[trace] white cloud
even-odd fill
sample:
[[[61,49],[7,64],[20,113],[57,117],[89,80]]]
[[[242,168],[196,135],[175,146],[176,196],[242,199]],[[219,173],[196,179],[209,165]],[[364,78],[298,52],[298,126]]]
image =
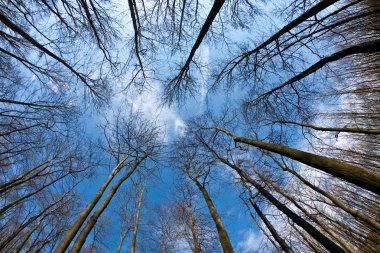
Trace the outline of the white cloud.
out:
[[[247,253],[256,251],[260,246],[263,239],[265,239],[261,233],[256,233],[254,230],[250,229],[248,230],[242,231],[238,234],[242,234],[242,240],[238,242],[237,247],[237,251],[243,253]]]
[[[182,118],[178,113],[175,107],[171,107],[162,104],[161,95],[161,85],[158,83],[152,83],[149,89],[145,89],[141,91],[128,91],[127,95],[121,93],[115,96],[112,104],[112,108],[118,110],[116,109],[124,107],[127,109],[132,109],[133,112],[141,112],[147,119],[155,121],[158,125],[162,126],[165,133],[164,141],[167,141],[173,137],[183,135],[186,129],[186,125]]]

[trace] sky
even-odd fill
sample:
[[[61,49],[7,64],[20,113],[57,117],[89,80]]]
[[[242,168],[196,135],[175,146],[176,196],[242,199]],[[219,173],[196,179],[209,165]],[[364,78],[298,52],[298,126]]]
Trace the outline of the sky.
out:
[[[195,74],[197,94],[188,97],[181,103],[166,104],[163,99],[164,88],[167,84],[165,79],[176,74],[175,70],[180,68],[176,64],[185,59],[204,20],[201,19],[194,34],[183,39],[186,50],[170,54],[170,46],[156,49],[155,55],[156,59],[145,59],[156,65],[154,69],[157,73],[157,79],[149,79],[145,88],[132,86],[124,89],[131,79],[132,73],[129,68],[117,78],[112,79],[112,93],[110,103],[96,108],[89,103],[81,101],[83,90],[69,85],[61,87],[59,83],[48,82],[48,85],[54,93],[59,93],[61,89],[73,89],[73,105],[76,101],[83,110],[79,120],[83,129],[81,136],[85,145],[89,139],[95,150],[104,138],[101,126],[113,120],[116,112],[139,112],[143,117],[156,123],[161,129],[161,140],[164,145],[160,158],[164,157],[160,163],[147,163],[155,168],[146,182],[146,190],[142,207],[141,232],[138,236],[138,243],[146,243],[146,232],[150,229],[148,220],[153,218],[155,208],[161,205],[170,205],[178,178],[177,171],[168,161],[166,155],[172,142],[185,135],[189,120],[210,111],[215,115],[227,108],[235,108],[241,112],[241,102],[254,92],[244,85],[244,78],[236,78],[233,87],[228,89],[223,85],[210,91],[213,70],[220,66],[222,60],[227,60],[239,54],[241,50],[255,46],[281,27],[288,21],[282,19],[280,13],[271,12],[276,8],[276,4],[287,4],[286,0],[268,5],[262,1],[258,4],[262,14],[248,24],[246,29],[227,24],[224,28],[219,22],[215,27],[219,31],[225,28],[226,41],[222,40],[222,36],[208,36],[198,49],[195,56],[203,67],[203,76],[199,75],[192,64],[191,69]],[[237,176],[226,166],[220,166],[216,173],[218,179],[209,184],[207,188],[226,227],[236,252],[249,253],[256,251],[266,239],[259,231],[239,197],[239,188],[233,184]],[[305,52],[314,48],[302,47],[294,52],[295,57],[288,57],[296,62],[297,54],[301,53],[300,66],[282,67],[283,72],[276,74],[276,67],[264,72],[266,76],[254,88],[264,92],[267,87],[282,82],[320,57],[309,52],[310,58]],[[112,158],[104,154],[103,165],[96,167],[92,176],[86,179],[77,189],[84,206],[90,201],[115,165]],[[126,24],[121,34],[121,38],[132,38],[129,42],[119,41],[113,48],[120,52],[119,59],[134,57],[134,51],[127,47],[133,46],[133,34],[127,1],[115,1],[122,7],[117,10],[119,22]],[[122,201],[116,196],[102,216],[110,219],[109,227],[102,245],[109,252],[114,252],[119,240],[120,219],[115,212]],[[305,136],[301,136],[301,128],[292,126],[287,129],[279,141],[290,136],[287,145],[304,150],[313,150]],[[102,55],[91,53],[92,48],[86,48],[86,45],[80,45],[85,49],[73,57],[81,64],[87,59],[97,67],[92,74],[96,76],[102,73],[95,60]],[[350,144],[342,133],[334,139],[331,135],[321,133],[312,137],[330,141],[336,147],[346,147]],[[316,113],[334,109],[331,105],[324,105],[316,98],[311,98],[307,105],[313,105]],[[302,176],[317,178],[325,176],[324,174],[300,165]],[[205,214],[209,214],[207,207],[200,194],[196,200],[199,207]],[[334,125],[315,116],[315,125]],[[180,252],[190,252],[184,241],[179,241],[177,246],[184,249]],[[273,129],[269,127],[257,133],[260,139]],[[305,83],[312,77],[314,85],[320,78],[318,74],[304,78]],[[280,228],[285,226],[281,218],[271,216]],[[131,237],[127,237],[122,250],[128,251]],[[280,212],[272,206],[263,212]],[[345,105],[344,96],[342,101],[337,101],[337,107]],[[202,16],[207,17],[208,9],[202,9]],[[213,0],[207,0],[203,4],[210,7]],[[322,55],[330,53],[328,49],[320,51]],[[289,186],[296,181],[289,180],[284,186]],[[91,243],[93,231],[86,241]],[[32,60],[38,59],[39,55],[31,55]],[[245,131],[245,125],[235,132]],[[131,187],[131,179],[124,183]],[[29,95],[29,91],[24,91],[23,97]],[[317,83],[311,90],[320,88]],[[122,175],[118,175],[113,181],[117,181]],[[143,43],[141,54],[146,50]],[[264,66],[270,68],[273,66],[269,63]],[[36,76],[32,76],[32,81],[37,81]],[[305,189],[300,188],[300,193],[304,193]],[[324,47],[318,44],[315,48]],[[250,126],[249,118],[246,123]],[[309,92],[305,85],[305,92]],[[314,99],[314,104],[309,102]],[[147,64],[147,70],[151,66]],[[265,124],[264,120],[259,123]]]
[[[102,132],[100,126],[105,123],[105,119],[112,120],[114,113],[120,110],[136,112],[140,112],[148,119],[155,121],[163,130],[163,142],[168,145],[175,139],[184,135],[187,126],[186,122],[193,117],[198,116],[210,110],[217,114],[227,107],[231,108],[240,106],[241,101],[245,96],[246,90],[237,84],[235,88],[229,90],[221,88],[211,92],[208,91],[211,70],[219,60],[228,50],[225,43],[205,43],[201,45],[196,54],[201,64],[205,66],[203,78],[197,80],[198,92],[196,96],[187,98],[184,103],[168,105],[163,103],[162,96],[164,83],[157,80],[149,82],[149,89],[136,89],[132,88],[126,92],[119,92],[113,96],[109,105],[103,107],[99,110],[88,110],[82,116],[80,120],[84,126],[84,135],[96,143],[101,137]],[[258,230],[239,198],[239,191],[232,184],[224,183],[210,187],[210,194],[225,224],[232,243],[237,252],[247,253],[257,249],[264,238]],[[177,177],[176,173],[170,164],[160,164],[157,173],[148,188],[145,203],[142,207],[143,212],[149,216],[149,210],[155,206],[164,203],[169,199]],[[232,42],[262,41],[269,34],[268,29],[273,30],[273,26],[280,27],[283,21],[269,11],[274,6],[261,3],[260,7],[265,15],[259,16],[249,31],[230,27],[226,34]],[[84,206],[93,197],[114,165],[110,164],[109,168],[105,167],[97,169],[92,177],[86,180],[79,186],[78,191],[83,198]],[[113,238],[104,246],[110,251],[115,251],[118,241],[118,229],[113,229],[111,233]],[[226,182],[231,182],[234,175],[227,170],[223,175]],[[127,12],[128,8],[125,1],[120,1],[121,6],[120,12]],[[125,23],[130,23],[129,15],[125,15],[122,19]],[[128,26],[123,32],[127,34],[132,32],[132,27]],[[130,73],[124,73],[125,82],[129,81]],[[113,224],[117,225],[120,221],[114,216]],[[115,90],[122,88],[125,83],[121,82]],[[205,202],[200,201],[201,204],[207,213]],[[162,72],[166,72],[167,66],[162,66]],[[51,84],[53,90],[57,90],[57,85]],[[121,49],[126,45],[114,45]],[[88,55],[81,55],[77,58],[86,58]],[[112,208],[105,213],[113,212]],[[116,197],[112,203],[117,203]],[[130,244],[126,242],[124,248]],[[123,54],[118,56],[123,59]]]
[[[168,144],[178,137],[183,135],[186,129],[186,121],[205,112],[208,107],[221,108],[227,104],[231,105],[240,99],[238,91],[234,91],[230,94],[226,94],[222,91],[210,98],[206,98],[206,96],[201,96],[199,100],[194,99],[187,101],[186,105],[178,107],[163,105],[160,99],[160,85],[156,84],[152,90],[143,92],[136,96],[126,98],[133,110],[141,112],[148,118],[158,120],[158,124],[162,126],[165,132],[164,141]],[[210,189],[210,194],[224,222],[230,237],[232,243],[236,250],[243,253],[255,249],[262,237],[255,226],[238,197],[239,193],[234,187],[229,184],[222,184],[226,187],[218,187]],[[149,209],[157,205],[163,204],[169,200],[177,177],[173,168],[168,164],[162,164],[158,170],[157,175],[146,193],[146,205],[141,206],[143,211],[149,217]],[[84,202],[89,201],[95,194],[98,188],[108,175],[108,170],[102,170],[80,187],[80,193],[84,193],[85,198]],[[98,133],[97,127],[102,124],[103,117],[93,113],[87,117],[91,119],[86,121],[86,126],[87,132],[96,138]],[[116,110],[125,104],[125,98],[121,97],[114,100],[113,105],[107,112],[106,115],[112,116],[113,110]],[[117,246],[117,240],[110,240],[115,242],[111,244],[107,244],[107,249],[111,251],[115,250]],[[200,202],[206,213],[209,212],[206,205],[202,199]],[[232,175],[230,171],[226,171],[226,175],[227,179],[232,181]],[[125,242],[124,248],[129,247],[129,243]]]
[[[111,118],[114,111],[123,110],[141,111],[146,118],[154,120],[163,128],[164,136],[164,141],[168,144],[185,133],[187,120],[200,115],[208,110],[218,113],[225,108],[239,106],[241,101],[246,94],[242,88],[238,87],[229,90],[221,89],[211,92],[207,90],[208,80],[210,69],[221,56],[221,52],[225,52],[226,48],[220,48],[203,43],[196,53],[196,57],[200,58],[202,64],[206,66],[203,78],[198,82],[199,92],[197,96],[187,98],[184,103],[169,105],[162,103],[163,82],[155,81],[149,83],[150,88],[136,91],[130,90],[126,93],[120,93],[113,97],[111,104],[100,113],[91,110],[84,116],[85,128],[88,135],[95,139],[99,136],[99,126],[104,123],[104,118]],[[215,185],[209,189],[212,198],[229,234],[231,241],[236,252],[247,253],[257,249],[264,238],[255,225],[239,198],[239,191],[230,184],[224,183],[223,187]],[[170,197],[176,178],[176,173],[169,164],[162,164],[158,170],[158,176],[150,186],[145,196],[146,201],[142,208],[142,212],[149,217],[149,209],[157,205],[165,203]],[[84,198],[84,204],[92,198],[100,185],[106,178],[108,170],[102,170],[97,172],[95,177],[90,178],[80,188],[80,192]],[[229,30],[228,37],[235,42],[240,42],[252,39],[250,34],[238,28]],[[264,38],[265,26],[269,19],[261,18],[256,22],[262,25],[254,28],[252,32],[257,40]],[[111,252],[117,248],[118,236],[104,246]],[[232,181],[233,174],[229,171],[225,172],[226,181]],[[206,204],[201,200],[202,208],[208,213]],[[126,240],[123,249],[127,250],[130,244]],[[275,19],[273,15],[270,20],[274,23]],[[118,222],[116,218],[113,222],[116,226]],[[264,9],[273,7],[263,5]],[[111,232],[118,235],[118,230]],[[128,20],[128,15],[124,18]]]

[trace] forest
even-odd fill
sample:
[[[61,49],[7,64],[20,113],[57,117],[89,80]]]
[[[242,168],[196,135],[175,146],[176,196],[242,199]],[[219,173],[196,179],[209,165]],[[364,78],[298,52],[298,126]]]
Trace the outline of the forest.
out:
[[[105,253],[109,252],[154,253],[282,253],[380,253],[380,0],[374,0],[105,0],[0,0],[0,252]]]

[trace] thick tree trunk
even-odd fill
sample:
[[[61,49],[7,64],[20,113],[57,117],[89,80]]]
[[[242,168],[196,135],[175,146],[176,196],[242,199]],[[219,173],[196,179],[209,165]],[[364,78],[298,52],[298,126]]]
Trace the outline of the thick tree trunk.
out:
[[[195,178],[191,178],[195,183],[201,192],[205,200],[213,220],[216,226],[219,237],[220,242],[224,253],[230,253],[234,252],[227,232],[223,222],[218,213],[216,208],[213,203],[207,191]]]
[[[358,166],[354,165],[331,158],[311,153],[280,145],[247,138],[243,137],[239,137],[228,131],[223,129],[217,128],[219,130],[227,134],[233,138],[236,143],[244,143],[253,146],[282,155],[305,164],[345,180],[358,186],[380,195],[380,173]]]

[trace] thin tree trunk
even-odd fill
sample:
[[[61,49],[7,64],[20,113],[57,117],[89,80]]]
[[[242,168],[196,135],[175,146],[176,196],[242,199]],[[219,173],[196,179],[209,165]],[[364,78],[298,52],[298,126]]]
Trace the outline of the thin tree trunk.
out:
[[[131,226],[128,226],[128,227],[124,232],[121,237],[117,248],[116,253],[120,253],[123,243],[126,237],[130,231],[131,230]]]
[[[258,173],[256,173],[260,178],[263,182],[269,183],[270,186],[276,191],[282,195],[292,203],[299,209],[311,220],[315,223],[319,225],[324,231],[337,241],[340,245],[344,247],[347,252],[351,253],[355,253],[354,249],[347,243],[341,238],[331,229],[323,222],[313,215],[310,214],[307,210],[297,203],[297,201],[288,194],[283,191],[276,185],[272,182],[270,182],[267,178],[262,175]]]
[[[336,127],[338,128],[330,127],[323,127],[307,124],[297,122],[289,121],[278,121],[278,123],[285,124],[291,124],[303,127],[305,127],[320,131],[340,132],[357,133],[372,135],[379,135],[380,133],[380,129],[372,128],[360,128],[340,127]]]
[[[139,196],[138,204],[137,209],[135,220],[134,228],[133,233],[131,247],[131,253],[135,253],[136,243],[137,239],[137,235],[139,224],[140,214],[143,197],[143,189],[141,189]]]
[[[267,227],[268,229],[271,233],[274,238],[279,244],[284,251],[288,253],[294,253],[294,252],[290,246],[285,242],[277,232],[276,230],[270,222],[265,216],[257,205],[252,197],[251,198],[250,196],[249,201],[256,212]]]
[[[320,188],[315,186],[295,171],[286,166],[282,165],[277,159],[270,154],[268,154],[276,163],[282,170],[287,171],[296,176],[299,180],[312,189],[317,192],[324,196],[328,199],[338,207],[350,214],[355,218],[359,219],[367,223],[376,229],[380,231],[380,223],[375,220],[369,217],[363,213],[357,210],[353,209],[347,205],[342,201],[336,197]]]
[[[41,51],[45,53],[62,64],[63,65],[69,70],[88,87],[90,91],[92,91],[94,95],[98,96],[97,92],[94,89],[88,82],[84,76],[84,75],[78,72],[63,59],[58,56],[45,47],[40,43],[33,38],[28,34],[20,27],[9,19],[8,20],[7,16],[0,12],[0,20],[3,24],[16,33],[20,35],[26,40]]]
[[[28,232],[25,236],[22,242],[18,246],[16,250],[16,252],[20,252],[25,245],[26,243],[30,238],[33,233],[37,230],[41,223],[41,221],[38,221],[34,227],[28,231]]]
[[[139,47],[140,42],[139,38],[140,34],[140,30],[138,18],[136,4],[133,0],[128,0],[128,4],[132,21],[132,23],[134,31],[134,42],[135,54],[139,64],[140,69],[141,69],[144,76],[145,77],[144,69],[140,55],[140,51]]]
[[[107,207],[110,202],[123,182],[128,179],[137,168],[139,165],[147,156],[143,156],[145,157],[140,158],[133,167],[129,170],[127,174],[120,179],[111,189],[109,193],[108,193],[106,197],[98,208],[90,218],[85,226],[79,235],[74,244],[72,249],[69,251],[72,253],[78,253],[84,244],[88,235],[93,228],[97,221],[100,216]]]
[[[266,237],[272,244],[275,248],[278,253],[282,253],[282,249],[275,243],[271,237],[261,225],[260,223],[253,214],[251,210],[251,209],[243,198],[241,198],[243,202],[243,203],[247,208],[251,217],[255,223],[256,225]]]
[[[56,224],[51,229],[48,233],[47,236],[46,235],[44,242],[43,240],[39,248],[34,252],[42,252],[42,250],[46,245],[48,243],[53,239],[48,240],[50,239],[48,239],[51,234],[55,231],[59,224],[59,222],[56,222]]]
[[[194,246],[193,252],[196,253],[200,253],[201,251],[200,247],[199,238],[197,231],[195,227],[195,222],[193,214],[191,209],[186,207],[184,207],[188,209],[189,221],[190,229],[192,233],[193,240]]]
[[[366,42],[346,48],[340,51],[336,52],[329,56],[323,58],[308,68],[287,81],[279,85],[267,92],[259,96],[259,98],[264,98],[283,88],[292,84],[310,75],[318,70],[322,68],[329,63],[345,58],[345,57],[357,54],[367,54],[374,53],[380,51],[380,40],[370,41]]]
[[[22,174],[11,180],[5,183],[0,186],[0,194],[1,194],[7,191],[11,188],[15,186],[19,185],[33,178],[43,171],[49,167],[47,164],[51,162],[52,161],[45,161],[41,163],[28,170]],[[33,172],[35,172],[34,175],[26,179],[24,178]],[[41,167],[43,168],[38,170],[37,169]]]
[[[17,237],[20,232],[21,232],[27,227],[35,221],[51,208],[57,204],[57,203],[61,202],[64,196],[66,196],[66,194],[57,201],[51,204],[39,213],[31,217],[23,224],[9,236],[0,244],[0,249],[4,249],[6,245],[8,245],[13,239]],[[54,209],[48,212],[50,214],[59,208],[61,206],[59,206]]]
[[[35,225],[34,227],[30,229],[26,235],[25,235],[23,240],[22,241],[18,246],[16,250],[16,252],[20,252],[25,245],[26,243],[30,238],[32,234],[36,231],[41,224],[44,219],[49,215],[47,214],[45,214]]]
[[[323,0],[315,5],[287,24],[265,41],[252,50],[245,52],[241,55],[229,63],[232,64],[231,70],[233,69],[243,61],[250,56],[256,54],[267,46],[271,43],[276,41],[282,36],[287,33],[294,28],[311,17],[316,15],[330,6],[339,1],[340,0]],[[224,71],[228,68],[226,67],[228,66],[224,67]]]
[[[0,216],[4,213],[9,209],[14,206],[20,203],[26,199],[34,195],[48,187],[53,184],[62,179],[68,175],[72,173],[70,172],[69,172],[65,174],[44,185],[36,190],[25,195],[17,199],[16,200],[0,209]]]
[[[179,85],[182,80],[186,75],[190,67],[190,65],[193,60],[194,56],[196,52],[210,28],[215,18],[218,14],[225,2],[225,0],[214,0],[213,6],[212,7],[208,15],[194,44],[193,45],[191,50],[184,65],[181,68],[179,73],[171,82],[174,86],[170,88],[176,89],[180,89]]]
[[[247,138],[243,137],[239,137],[232,133],[224,129],[216,128],[216,129],[225,133],[233,138],[236,143],[244,143],[253,146],[282,155],[328,173],[334,176],[338,177],[374,193],[380,195],[380,173],[358,166],[347,163],[336,159],[307,152],[280,145]]]
[[[311,243],[308,237],[307,239],[307,236],[295,226],[292,227],[299,233],[302,238],[309,246],[313,251],[317,253],[321,253],[322,251],[321,249],[317,249],[315,245],[313,245],[312,241]]]
[[[114,169],[112,172],[100,188],[93,199],[90,202],[84,209],[79,216],[73,225],[60,242],[54,252],[57,253],[64,253],[74,238],[85,221],[100,199],[103,195],[106,189],[109,185],[114,177],[115,177],[123,166],[123,164],[126,160],[128,157],[127,155]]]

